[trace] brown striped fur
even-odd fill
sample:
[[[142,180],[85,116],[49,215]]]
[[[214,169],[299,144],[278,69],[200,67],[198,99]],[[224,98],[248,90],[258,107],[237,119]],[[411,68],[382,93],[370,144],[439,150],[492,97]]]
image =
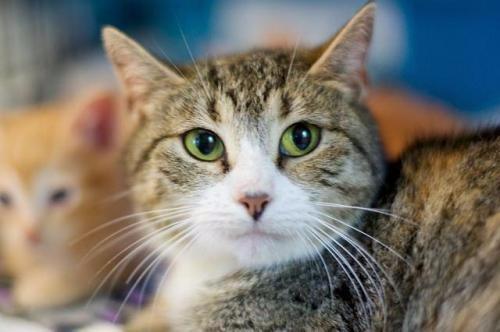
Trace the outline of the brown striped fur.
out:
[[[314,260],[247,274],[237,274],[212,286],[203,301],[192,310],[193,314],[186,323],[186,330],[218,331],[223,330],[247,330],[268,331],[281,330],[390,331],[497,331],[500,320],[500,217],[500,130],[451,140],[422,143],[408,151],[392,169],[376,206],[386,209],[397,217],[366,213],[364,231],[403,255],[405,262],[380,245],[359,234],[351,234],[367,245],[368,250],[382,266],[395,285],[385,278],[387,318],[383,313],[374,288],[367,279],[360,267],[350,260],[369,290],[370,295],[377,304],[377,310],[367,318],[363,312],[363,305],[367,303],[366,299],[360,300],[336,262],[330,262],[331,284],[323,270],[314,265]],[[326,261],[332,257],[324,252]]]

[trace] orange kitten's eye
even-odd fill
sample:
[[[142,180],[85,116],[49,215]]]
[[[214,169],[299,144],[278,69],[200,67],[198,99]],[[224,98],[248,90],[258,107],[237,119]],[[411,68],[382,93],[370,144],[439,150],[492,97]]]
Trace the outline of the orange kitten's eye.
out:
[[[12,202],[12,199],[10,195],[4,192],[0,192],[0,205],[6,207],[7,207],[11,206]]]
[[[49,198],[50,203],[55,205],[56,204],[62,204],[64,203],[68,200],[70,196],[70,192],[68,189],[64,188],[61,188],[54,190],[51,194]]]

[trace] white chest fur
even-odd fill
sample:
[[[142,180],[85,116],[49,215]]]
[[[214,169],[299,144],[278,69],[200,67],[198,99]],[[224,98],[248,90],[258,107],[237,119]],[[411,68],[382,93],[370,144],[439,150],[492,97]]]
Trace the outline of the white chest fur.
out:
[[[203,295],[203,291],[209,281],[214,281],[236,271],[239,267],[236,260],[232,258],[227,258],[223,259],[219,257],[217,259],[190,252],[177,260],[170,270],[164,285],[160,291],[166,306],[166,316],[168,324],[174,327],[184,319],[189,309],[196,305]]]

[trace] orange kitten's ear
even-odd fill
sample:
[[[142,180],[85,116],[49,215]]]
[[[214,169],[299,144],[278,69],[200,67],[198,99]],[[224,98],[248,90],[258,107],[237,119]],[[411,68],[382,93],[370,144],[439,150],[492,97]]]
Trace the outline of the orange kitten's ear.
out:
[[[349,88],[353,88],[358,91],[363,89],[366,81],[365,62],[373,31],[374,19],[376,6],[374,2],[369,2],[355,14],[353,18],[328,42],[323,45],[316,51],[317,59],[309,70],[309,74],[319,76],[340,86],[345,85]]]
[[[120,134],[120,117],[117,99],[113,93],[109,92],[102,92],[95,95],[89,100],[87,100],[79,110],[74,121],[73,131],[78,135],[77,140],[86,146],[96,150],[105,151],[116,148],[119,144]]]
[[[144,108],[144,102],[156,87],[164,89],[169,86],[182,84],[185,80],[160,62],[137,43],[115,28],[109,27],[104,27],[102,34],[105,48],[109,58],[113,64],[116,72],[124,87],[127,98],[129,111],[139,109],[143,112],[147,112]]]

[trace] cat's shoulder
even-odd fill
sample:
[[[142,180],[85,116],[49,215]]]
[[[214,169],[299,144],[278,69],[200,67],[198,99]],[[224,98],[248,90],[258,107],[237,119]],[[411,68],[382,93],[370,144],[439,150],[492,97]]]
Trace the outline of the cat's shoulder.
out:
[[[405,152],[401,158],[401,162],[406,165],[417,162],[419,158],[425,158],[430,161],[441,159],[448,157],[457,156],[463,158],[470,158],[476,156],[482,159],[487,159],[498,158],[500,153],[500,126],[494,126],[458,134],[447,137],[435,138],[418,141]],[[493,152],[493,154],[484,154],[489,151]]]

